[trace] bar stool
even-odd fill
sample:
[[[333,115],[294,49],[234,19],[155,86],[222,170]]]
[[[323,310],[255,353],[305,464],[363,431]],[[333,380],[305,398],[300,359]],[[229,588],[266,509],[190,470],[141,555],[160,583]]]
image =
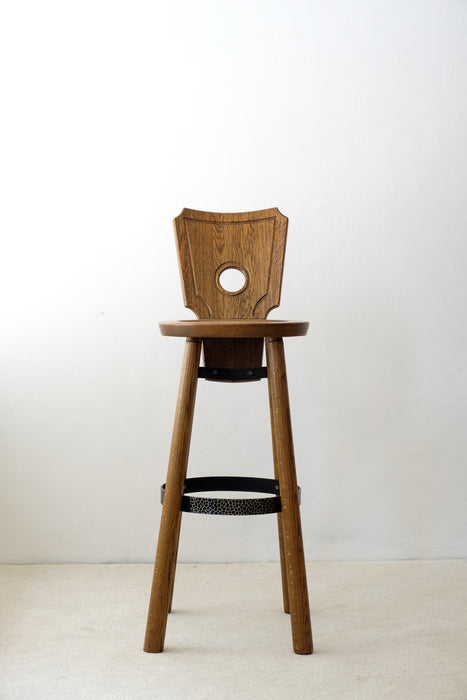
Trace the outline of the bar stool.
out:
[[[283,341],[283,337],[307,335],[308,322],[265,320],[268,312],[279,305],[288,220],[277,208],[258,211],[232,214],[206,212],[184,209],[174,221],[185,307],[193,310],[198,318],[194,320],[163,322],[159,324],[162,335],[182,337],[186,340],[166,483],[161,488],[162,513],[149,608],[144,650],[152,653],[163,652],[168,613],[171,609],[182,512],[234,515],[277,513],[284,612],[290,613],[294,653],[311,654],[313,647],[299,506],[300,490],[297,485]],[[268,382],[275,479],[261,479],[253,477],[210,477],[186,478],[189,449],[198,378],[223,382],[257,381],[267,377]],[[264,494],[261,498],[230,499],[188,495],[208,491],[244,491]],[[228,281],[228,274],[237,274],[242,280],[233,289]],[[263,345],[266,349],[267,367],[262,367]],[[204,366],[200,366],[201,349],[204,356]]]

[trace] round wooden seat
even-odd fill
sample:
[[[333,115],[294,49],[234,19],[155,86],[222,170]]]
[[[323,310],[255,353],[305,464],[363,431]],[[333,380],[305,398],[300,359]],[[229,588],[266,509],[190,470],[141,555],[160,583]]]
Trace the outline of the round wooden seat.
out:
[[[161,334],[167,336],[202,338],[264,338],[302,336],[307,334],[309,323],[301,321],[254,319],[195,319],[191,320],[165,321],[159,323]]]

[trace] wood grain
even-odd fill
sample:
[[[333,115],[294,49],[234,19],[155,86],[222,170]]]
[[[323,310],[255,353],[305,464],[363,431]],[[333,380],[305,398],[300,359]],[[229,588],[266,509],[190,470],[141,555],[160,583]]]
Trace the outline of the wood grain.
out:
[[[185,209],[174,221],[185,305],[198,315],[198,320],[166,321],[159,323],[162,335],[187,338],[174,426],[144,648],[148,652],[163,651],[168,613],[171,609],[181,520],[181,502],[186,474],[195,400],[201,345],[206,366],[230,369],[261,367],[265,338],[275,478],[279,480],[282,506],[278,519],[284,610],[290,612],[294,652],[309,655],[313,648],[293,446],[283,342],[282,337],[306,335],[309,323],[303,321],[266,320],[267,313],[279,304],[288,220],[275,208],[253,212],[222,214]],[[246,283],[235,291],[224,290],[220,274],[231,266],[243,272]]]
[[[209,338],[203,337],[203,349],[204,363],[206,367],[233,369],[244,369],[262,367],[263,350],[264,342],[263,338]]]
[[[201,341],[197,339],[187,339],[181,375],[167,476],[156,557],[144,647],[145,651],[155,653],[163,651],[168,612],[170,607],[175,572],[180,526],[180,517],[181,503],[186,475],[196,394],[198,371],[201,347]]]
[[[283,538],[283,547],[287,571],[288,601],[290,609],[294,652],[298,654],[311,654],[313,649],[309,604],[299,505],[288,391],[284,351],[282,338],[266,339],[266,349],[271,422],[275,468],[279,482],[282,508],[281,515]]]
[[[270,310],[279,305],[288,220],[276,207],[264,210],[234,214],[205,212],[185,208],[174,221],[185,306],[193,310],[199,319],[216,318],[265,318]],[[223,290],[219,280],[220,272],[229,267],[240,269],[245,275],[247,282],[245,288],[236,294]]]
[[[302,336],[307,334],[309,322],[281,320],[261,320],[239,319],[232,320],[224,319],[211,319],[209,320],[195,320],[163,321],[159,325],[162,335],[182,337],[217,338],[256,338]]]

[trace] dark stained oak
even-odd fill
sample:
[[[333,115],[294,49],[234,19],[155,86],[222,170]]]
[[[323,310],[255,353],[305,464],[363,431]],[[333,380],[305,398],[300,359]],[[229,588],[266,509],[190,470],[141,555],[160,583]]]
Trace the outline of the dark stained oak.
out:
[[[228,369],[245,369],[262,366],[264,340],[262,337],[252,338],[248,338],[240,337],[236,338],[228,337],[221,337],[209,338],[203,337],[203,349],[204,363],[206,367],[222,367]]]

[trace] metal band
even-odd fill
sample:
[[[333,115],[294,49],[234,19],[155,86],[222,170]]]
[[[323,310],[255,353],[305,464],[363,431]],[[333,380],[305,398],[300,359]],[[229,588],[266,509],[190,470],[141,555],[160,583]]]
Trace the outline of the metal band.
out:
[[[218,381],[242,382],[258,380],[267,377],[267,368],[263,367],[240,369],[219,368],[203,367],[199,367],[198,373],[198,377],[211,380]]]
[[[259,498],[240,498],[236,499],[197,497],[182,495],[181,511],[186,512],[216,515],[251,515],[277,513],[281,511],[281,502],[279,490],[279,482],[273,479],[245,477],[220,476],[222,477],[199,477],[186,479],[184,487],[184,494],[202,491],[238,491],[275,494],[273,497]],[[164,500],[165,490],[165,483],[161,488],[161,504]],[[301,496],[300,487],[298,487],[298,498],[300,504]]]

